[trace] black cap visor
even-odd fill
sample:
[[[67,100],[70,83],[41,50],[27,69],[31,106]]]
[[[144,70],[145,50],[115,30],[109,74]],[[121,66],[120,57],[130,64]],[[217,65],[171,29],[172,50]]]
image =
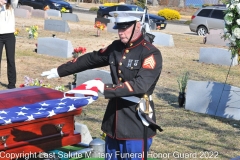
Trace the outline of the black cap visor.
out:
[[[129,27],[135,23],[137,21],[132,21],[130,22],[118,23],[114,23],[116,24],[113,26],[113,29],[125,29]]]

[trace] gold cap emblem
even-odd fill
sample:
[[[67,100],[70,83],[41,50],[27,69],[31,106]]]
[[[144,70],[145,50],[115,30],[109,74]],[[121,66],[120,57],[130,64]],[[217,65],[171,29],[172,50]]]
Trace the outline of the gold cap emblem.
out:
[[[118,14],[116,13],[114,13],[114,17],[118,17]]]

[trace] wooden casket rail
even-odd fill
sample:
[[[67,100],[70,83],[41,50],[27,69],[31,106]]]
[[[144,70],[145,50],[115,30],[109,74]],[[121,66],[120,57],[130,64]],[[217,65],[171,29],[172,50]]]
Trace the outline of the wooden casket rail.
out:
[[[52,117],[43,118],[24,122],[5,125],[0,126],[0,145],[1,159],[6,160],[10,159],[3,155],[11,154],[11,156],[16,156],[23,155],[29,153],[34,154],[68,145],[72,145],[81,142],[81,137],[79,133],[74,133],[74,116],[81,114],[82,108],[73,111],[52,116]],[[7,92],[1,91],[0,94],[0,110],[8,108],[15,106],[19,106],[38,102],[46,100],[54,99],[63,97],[63,93],[59,91],[53,90],[48,88],[38,87],[27,87],[29,88],[7,90]]]

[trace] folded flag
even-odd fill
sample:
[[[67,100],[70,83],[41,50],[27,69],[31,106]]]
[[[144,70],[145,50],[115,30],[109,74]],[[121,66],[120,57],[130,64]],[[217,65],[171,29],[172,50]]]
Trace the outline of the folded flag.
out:
[[[49,117],[59,114],[72,111],[92,103],[93,102],[98,99],[97,87],[92,88],[87,90],[85,89],[86,85],[82,84],[74,89],[64,93],[64,97],[63,98],[48,100],[22,106],[16,106],[6,109],[0,110],[0,125],[4,125],[19,122],[29,121],[42,118]]]

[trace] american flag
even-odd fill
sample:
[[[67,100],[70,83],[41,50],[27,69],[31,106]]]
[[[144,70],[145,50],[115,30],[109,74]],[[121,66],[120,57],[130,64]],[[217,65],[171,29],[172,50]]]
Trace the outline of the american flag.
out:
[[[48,100],[22,106],[15,106],[11,108],[5,109],[0,110],[0,125],[4,125],[19,122],[29,121],[42,118],[49,117],[59,114],[72,111],[79,108],[87,105],[93,102],[98,99],[96,88],[92,88],[91,90],[85,90],[85,85],[82,85],[74,89],[64,93],[65,97],[58,99]],[[72,96],[74,97],[69,97]]]

